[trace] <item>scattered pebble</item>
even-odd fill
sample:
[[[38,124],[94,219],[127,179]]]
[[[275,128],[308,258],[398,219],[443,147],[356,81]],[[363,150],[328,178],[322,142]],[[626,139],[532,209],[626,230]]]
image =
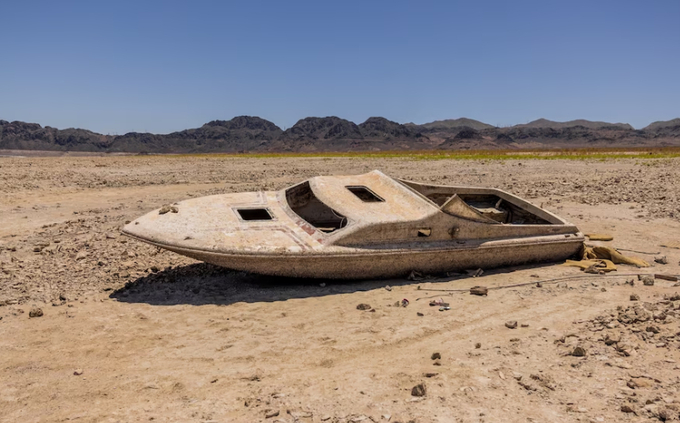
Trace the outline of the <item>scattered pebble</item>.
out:
[[[43,312],[41,308],[35,307],[33,307],[29,312],[29,316],[30,318],[41,317],[43,316]]]
[[[471,288],[470,289],[470,294],[472,295],[483,296],[487,296],[488,294],[488,288],[484,286],[475,286]]]
[[[438,352],[436,352],[431,355],[431,360],[435,360],[440,359],[442,358],[440,353]]]
[[[577,346],[572,350],[571,355],[577,357],[582,357],[586,356],[586,351],[583,347],[579,346]]]
[[[516,329],[518,325],[518,322],[516,321],[507,321],[505,324],[506,327],[510,329]]]
[[[411,395],[417,397],[422,397],[426,395],[426,388],[425,384],[422,383],[417,385],[412,388]]]
[[[78,368],[80,369],[76,369],[73,374],[77,376],[78,376],[82,375],[84,371],[83,370],[83,369]]]
[[[630,297],[630,301],[639,301],[640,298],[638,294],[631,294]]]
[[[369,310],[372,308],[369,304],[363,303],[361,303],[357,305],[356,309],[359,310],[366,311],[364,310]]]
[[[659,264],[668,264],[668,261],[666,256],[664,255],[660,255],[662,256],[658,256],[654,257],[654,262],[658,263]]]

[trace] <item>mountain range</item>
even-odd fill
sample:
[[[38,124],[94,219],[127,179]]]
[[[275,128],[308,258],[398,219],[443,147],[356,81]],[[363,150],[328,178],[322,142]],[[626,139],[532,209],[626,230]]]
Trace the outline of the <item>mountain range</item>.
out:
[[[306,117],[284,131],[273,123],[259,117],[239,116],[229,120],[215,120],[196,128],[165,134],[131,132],[123,135],[104,135],[84,129],[58,129],[33,123],[0,120],[0,150],[33,150],[126,153],[298,152],[405,150],[452,149],[623,147],[642,146],[680,146],[680,118],[667,121],[657,121],[638,131],[628,124],[577,120],[562,122],[540,119],[524,124],[501,128],[468,118],[441,120],[423,124],[402,124],[380,117],[372,117],[359,124],[337,117]]]

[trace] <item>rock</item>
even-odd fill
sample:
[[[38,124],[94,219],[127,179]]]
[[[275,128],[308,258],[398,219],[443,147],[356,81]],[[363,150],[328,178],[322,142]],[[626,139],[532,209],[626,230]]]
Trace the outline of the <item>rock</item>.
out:
[[[78,376],[82,375],[84,371],[83,370],[83,369],[78,368],[80,369],[76,369],[73,374],[77,376]]]
[[[274,417],[279,416],[280,413],[279,410],[266,410],[265,413],[265,418],[270,418]]]
[[[43,312],[41,308],[35,307],[33,307],[29,312],[29,316],[30,318],[41,317],[43,316]]]
[[[667,256],[663,255],[662,256],[658,256],[654,257],[654,262],[661,264],[668,264]]]
[[[632,389],[646,388],[652,386],[652,385],[651,381],[643,377],[638,377],[636,378],[631,378],[631,379],[627,381],[627,386]]]
[[[638,294],[631,294],[630,297],[630,301],[639,301],[640,298]]]
[[[578,357],[582,357],[586,356],[586,351],[583,347],[579,346],[576,346],[571,353],[572,356]]]
[[[657,334],[661,331],[660,330],[658,326],[656,326],[650,325],[652,326],[647,326],[645,330],[648,332],[652,333]]]
[[[628,404],[623,404],[620,409],[622,412],[627,413],[635,413],[634,409]]]
[[[639,275],[640,280],[643,282],[643,285],[648,286],[653,286],[654,284],[654,276],[650,275]]]
[[[426,395],[426,388],[425,384],[422,383],[417,385],[412,388],[411,395],[417,397],[422,397]]]
[[[417,316],[422,317],[424,316],[424,314],[420,312],[417,312]]]
[[[363,303],[359,304],[356,306],[357,310],[363,310],[361,311],[369,310],[372,308],[369,304]]]
[[[77,261],[82,260],[86,258],[87,258],[88,254],[86,251],[80,251],[76,256],[75,258]]]
[[[170,212],[174,213],[178,213],[178,208],[175,206],[169,205],[165,205],[159,210],[159,214],[162,215]]]
[[[475,349],[480,349],[481,347],[481,343],[477,342],[476,344],[475,342]]]
[[[435,360],[440,359],[442,358],[440,353],[438,352],[436,352],[431,355],[431,360]]]
[[[510,329],[516,329],[518,325],[518,322],[516,321],[507,321],[505,324],[506,327]]]
[[[487,296],[488,294],[488,288],[484,286],[475,286],[471,288],[470,289],[470,294],[472,295],[483,296]]]
[[[436,376],[440,373],[432,372],[428,372],[423,374],[424,377],[431,378]]]

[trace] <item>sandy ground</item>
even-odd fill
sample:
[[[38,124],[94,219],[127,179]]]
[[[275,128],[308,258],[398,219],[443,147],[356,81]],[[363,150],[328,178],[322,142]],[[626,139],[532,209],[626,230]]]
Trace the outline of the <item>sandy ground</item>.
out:
[[[634,276],[639,273],[680,274],[680,250],[660,246],[680,239],[680,160],[544,161],[415,161],[396,159],[247,159],[196,157],[66,157],[58,158],[0,158],[0,422],[64,422],[192,421],[203,422],[499,422],[596,422],[677,420],[680,410],[680,295],[673,282],[656,279],[654,286],[645,286]],[[584,232],[612,233],[614,241],[602,244],[656,254],[634,254],[652,263],[649,270],[623,266],[613,275],[536,284],[539,280],[582,275],[579,270],[554,264],[486,271],[482,277],[348,282],[281,279],[244,274],[199,263],[122,237],[118,232],[124,222],[171,201],[214,193],[278,189],[314,175],[361,173],[374,169],[417,181],[499,187],[526,198],[578,224]],[[476,285],[497,287],[526,282],[522,287],[491,290],[486,297],[437,290],[466,289]],[[452,306],[448,312],[427,304],[440,296]],[[425,396],[412,396],[413,387],[424,383]],[[668,265],[654,263],[654,255],[667,255]],[[369,303],[374,311],[356,310],[359,303]],[[43,316],[29,317],[32,308],[41,308]],[[571,355],[578,346],[585,350],[583,358]],[[406,308],[394,304],[405,298],[411,302]],[[519,322],[515,330],[504,325],[511,320]]]

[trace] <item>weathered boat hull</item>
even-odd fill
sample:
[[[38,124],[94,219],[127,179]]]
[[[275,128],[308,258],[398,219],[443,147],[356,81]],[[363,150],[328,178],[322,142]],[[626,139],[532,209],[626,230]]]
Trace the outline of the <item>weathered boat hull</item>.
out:
[[[152,242],[153,245],[205,262],[231,269],[273,276],[336,279],[378,279],[404,276],[415,270],[425,274],[440,274],[448,272],[481,268],[486,269],[543,262],[552,262],[564,260],[578,253],[583,245],[584,237],[582,233],[566,235],[556,235],[476,242],[422,249],[391,248],[387,246],[378,246],[371,248],[352,249],[346,253],[278,255],[272,254],[227,254],[215,251],[181,248],[175,246]]]

